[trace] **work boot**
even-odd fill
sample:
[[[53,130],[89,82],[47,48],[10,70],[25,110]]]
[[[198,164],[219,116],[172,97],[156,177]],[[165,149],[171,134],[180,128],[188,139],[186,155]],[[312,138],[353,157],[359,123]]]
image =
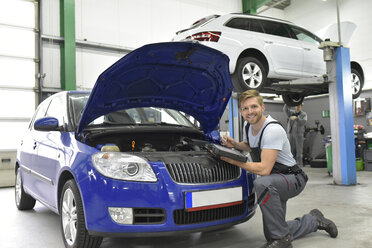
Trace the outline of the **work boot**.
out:
[[[318,209],[314,209],[310,211],[310,213],[313,217],[314,216],[318,224],[318,229],[321,230],[325,230],[332,238],[336,238],[338,234],[338,230],[337,227],[334,222],[324,217],[324,215]]]
[[[274,240],[269,242],[261,248],[292,248],[291,240],[290,239],[290,235],[287,236],[279,240]]]

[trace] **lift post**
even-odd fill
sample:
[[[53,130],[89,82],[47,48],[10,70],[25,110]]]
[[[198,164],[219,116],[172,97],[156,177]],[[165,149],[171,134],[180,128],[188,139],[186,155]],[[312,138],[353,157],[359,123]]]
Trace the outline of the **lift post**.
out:
[[[229,109],[229,135],[235,140],[239,142],[241,140],[241,136],[242,126],[241,119],[239,113],[238,98],[238,94],[235,92],[233,92],[231,98],[230,98],[228,107]]]
[[[353,104],[351,90],[351,80],[350,57],[350,53],[348,48],[342,47],[338,43],[327,41],[321,44],[320,48],[324,50],[324,59],[326,63],[327,72],[329,84],[329,99],[331,118],[330,117],[332,142],[332,159],[333,177],[335,184],[346,185],[353,185],[357,184],[356,173],[355,144],[354,140],[353,123]]]

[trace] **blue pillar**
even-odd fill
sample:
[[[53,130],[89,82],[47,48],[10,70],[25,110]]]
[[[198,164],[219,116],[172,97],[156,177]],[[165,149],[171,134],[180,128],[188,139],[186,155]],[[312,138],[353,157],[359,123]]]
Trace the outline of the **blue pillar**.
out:
[[[234,96],[232,96],[229,101],[229,127],[230,137],[234,138],[237,141],[239,141],[240,135],[239,133],[241,128],[241,124],[239,120],[240,116],[239,115],[239,110],[238,101],[236,97]]]
[[[335,74],[336,84],[332,81],[329,86],[331,117],[331,124],[333,163],[333,177],[336,184],[349,185],[357,184],[356,173],[355,144],[353,126],[353,103],[351,91],[350,57],[349,48],[339,47],[335,48],[336,62],[336,67]]]
[[[234,138],[233,125],[233,105],[232,101],[233,103],[233,98],[231,97],[228,104],[229,110],[229,132],[230,137]]]
[[[351,85],[350,52],[348,48],[340,47],[336,49],[336,75],[337,81],[338,103],[340,138],[341,173],[343,185],[351,185],[357,183],[356,174],[356,166],[355,149],[354,132],[353,107],[353,103],[351,91]]]

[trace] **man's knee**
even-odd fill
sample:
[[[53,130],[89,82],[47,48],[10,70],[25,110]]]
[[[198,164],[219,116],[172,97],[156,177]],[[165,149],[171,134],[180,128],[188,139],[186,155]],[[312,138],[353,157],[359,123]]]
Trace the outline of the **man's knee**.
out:
[[[254,182],[254,187],[257,193],[262,192],[266,189],[269,188],[269,187],[271,184],[270,180],[267,179],[269,178],[265,176],[263,177],[258,177]]]

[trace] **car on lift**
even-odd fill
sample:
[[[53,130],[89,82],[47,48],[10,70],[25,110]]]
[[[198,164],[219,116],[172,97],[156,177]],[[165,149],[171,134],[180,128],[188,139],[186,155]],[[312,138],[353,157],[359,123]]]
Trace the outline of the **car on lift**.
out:
[[[266,93],[273,93],[280,94],[287,105],[295,106],[301,103],[306,96],[328,93],[328,83],[323,78],[326,72],[326,64],[323,59],[323,51],[318,48],[323,40],[307,30],[288,21],[255,15],[239,14],[228,14],[226,15],[212,15],[198,20],[189,28],[177,32],[172,41],[179,41],[192,40],[213,48],[227,54],[230,60],[229,67],[233,82],[235,91],[240,92],[245,90],[254,89]],[[361,93],[364,82],[364,73],[360,64],[351,60],[351,74],[353,98],[357,98]],[[292,85],[288,86],[278,85],[276,82],[311,77],[318,77],[326,83],[314,85],[310,82],[306,85]]]
[[[228,68],[228,56],[203,45],[186,42],[169,42],[146,45],[129,53],[102,73],[91,92],[79,91],[63,91],[50,96],[39,105],[18,148],[15,169],[16,176],[15,197],[16,206],[20,210],[33,209],[37,200],[59,215],[64,243],[68,247],[99,247],[104,236],[123,237],[157,236],[213,230],[228,227],[248,220],[254,215],[257,205],[253,185],[256,176],[221,160],[209,151],[208,145],[221,142],[216,128],[232,93],[232,84]],[[192,116],[200,123],[199,127],[190,122],[186,115]]]

